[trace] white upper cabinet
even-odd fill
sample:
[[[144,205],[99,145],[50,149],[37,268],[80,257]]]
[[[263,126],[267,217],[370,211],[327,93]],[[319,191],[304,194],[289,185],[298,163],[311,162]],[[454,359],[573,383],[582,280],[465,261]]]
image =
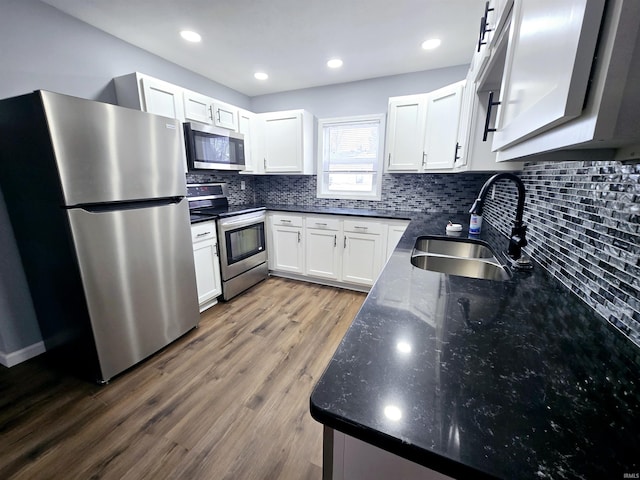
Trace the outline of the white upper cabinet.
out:
[[[184,108],[186,120],[207,124],[212,124],[213,122],[212,106],[213,100],[209,97],[188,90],[184,90],[183,95]]]
[[[183,112],[181,103],[181,90],[173,85],[157,80],[149,78],[141,78],[145,107],[145,111],[155,114],[178,119],[183,118]]]
[[[182,98],[182,89],[174,85],[137,72],[115,78],[114,82],[118,104],[127,107],[155,114],[178,119],[184,121],[184,114]]]
[[[426,136],[425,134],[424,151],[425,161],[424,166],[425,170],[444,169],[452,169],[457,155],[457,140],[458,126],[460,117],[464,82],[459,82],[429,93],[427,101]]]
[[[474,72],[470,70],[467,79],[463,92],[461,112],[456,145],[456,154],[454,166],[454,171],[458,172],[467,171],[495,171],[518,170],[522,168],[522,162],[496,162],[496,153],[491,150],[491,141],[483,139],[489,93],[485,91],[477,91],[477,85],[473,80]]]
[[[314,174],[313,165],[314,118],[310,113],[303,110],[290,110],[292,111],[273,112],[258,114],[262,124],[262,145],[263,167],[265,173],[285,173]]]
[[[497,115],[497,129],[493,137],[493,150],[500,150],[580,115],[583,105],[603,11],[604,0],[521,0],[514,3],[513,13],[500,94],[500,104]]]
[[[185,118],[188,120],[213,125],[235,131],[238,131],[238,108],[192,91],[184,90],[183,94],[184,102]]]
[[[387,139],[387,152],[385,166],[387,171],[412,171],[416,172],[422,169],[424,160],[424,153],[423,149],[426,117],[427,98],[425,94],[390,98],[388,108]]]
[[[499,22],[503,27],[501,32],[493,38],[490,47],[490,58],[482,70],[474,73],[479,92],[493,91],[496,104],[488,108],[487,125],[496,129],[489,137],[498,162],[526,159],[530,161],[561,160],[602,160],[639,158],[640,135],[637,126],[640,122],[640,91],[637,87],[637,73],[640,69],[640,3],[636,0],[569,0],[558,2],[551,0],[507,0]]]
[[[239,172],[242,174],[250,174],[261,173],[260,162],[255,162],[259,155],[257,143],[259,142],[259,126],[255,118],[255,114],[249,111],[241,109],[238,109],[238,127],[237,131],[244,136],[245,170]]]
[[[218,101],[214,101],[212,106],[213,116],[213,121],[215,126],[236,131],[238,130],[238,111],[237,107]]]
[[[436,171],[452,171],[454,165],[457,135],[464,80],[429,93],[389,98],[387,134],[387,149],[385,167],[387,172],[413,172],[422,173]]]

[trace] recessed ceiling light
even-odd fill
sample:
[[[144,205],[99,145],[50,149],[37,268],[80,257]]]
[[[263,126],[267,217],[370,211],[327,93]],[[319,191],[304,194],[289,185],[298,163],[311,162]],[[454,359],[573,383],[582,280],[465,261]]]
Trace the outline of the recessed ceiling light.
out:
[[[335,59],[331,59],[327,62],[327,66],[330,68],[339,68],[343,65],[343,61],[342,60],[338,58],[333,58]]]
[[[441,44],[441,40],[439,39],[429,39],[422,43],[422,48],[426,50],[429,50],[437,48]]]
[[[268,74],[263,72],[256,72],[254,75],[255,78],[259,80],[267,80],[268,78]]]
[[[179,33],[182,37],[182,38],[190,42],[194,42],[196,43],[201,41],[201,35],[193,31],[184,30]]]

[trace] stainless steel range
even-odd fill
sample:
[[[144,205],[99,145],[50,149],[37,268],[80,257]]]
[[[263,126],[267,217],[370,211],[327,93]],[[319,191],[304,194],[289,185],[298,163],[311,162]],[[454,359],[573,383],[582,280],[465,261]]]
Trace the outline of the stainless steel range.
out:
[[[223,183],[208,183],[206,184],[191,184],[187,185],[190,212],[194,220],[209,218],[216,219],[221,273],[223,288],[223,299],[228,300],[268,277],[267,254],[265,236],[265,209],[261,207],[228,206],[227,185]]]

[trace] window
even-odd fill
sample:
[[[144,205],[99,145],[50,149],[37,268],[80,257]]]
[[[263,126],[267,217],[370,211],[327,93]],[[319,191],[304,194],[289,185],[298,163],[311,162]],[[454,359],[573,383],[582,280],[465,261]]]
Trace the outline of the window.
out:
[[[384,144],[384,115],[368,115],[364,116],[324,119],[319,120],[318,151],[318,181],[317,198],[381,200],[382,159]]]

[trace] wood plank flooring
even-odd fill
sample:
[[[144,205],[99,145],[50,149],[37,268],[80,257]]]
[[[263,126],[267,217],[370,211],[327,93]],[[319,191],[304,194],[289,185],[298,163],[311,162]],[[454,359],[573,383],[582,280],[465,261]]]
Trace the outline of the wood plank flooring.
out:
[[[200,327],[102,388],[51,368],[45,354],[10,369],[0,366],[0,479],[321,479],[322,427],[309,416],[309,397],[312,389],[366,296],[362,293],[272,277],[232,301],[216,305],[202,315]]]

